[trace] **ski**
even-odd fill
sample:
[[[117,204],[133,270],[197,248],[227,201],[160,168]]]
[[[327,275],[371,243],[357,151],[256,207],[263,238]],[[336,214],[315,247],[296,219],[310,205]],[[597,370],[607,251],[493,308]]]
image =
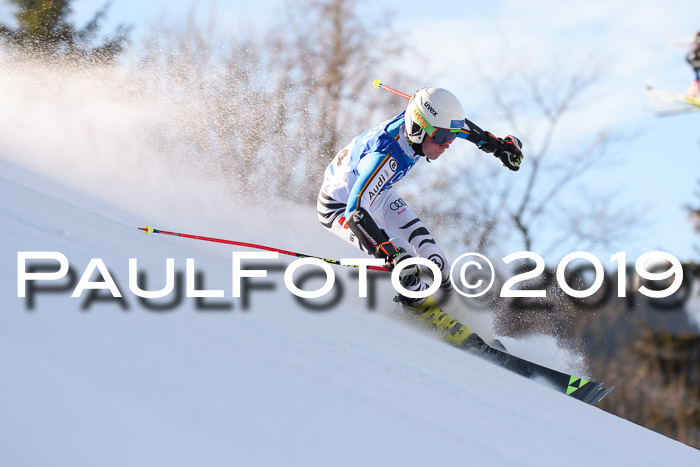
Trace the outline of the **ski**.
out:
[[[700,111],[700,97],[690,97],[683,94],[675,93],[656,89],[649,86],[645,88],[651,99],[657,103],[654,110],[657,115],[662,116],[674,115],[696,111]]]
[[[608,394],[613,390],[615,389],[615,386],[611,386],[607,388],[601,388],[591,399],[588,403],[594,405],[601,400]]]
[[[468,328],[450,315],[442,311],[431,295],[426,301],[418,305],[406,308],[414,316],[442,334],[445,341],[463,350],[485,358],[496,365],[533,380],[542,380],[557,391],[584,402],[591,404],[597,403],[613,390],[614,386],[604,388],[602,383],[589,380],[549,368],[517,356],[510,354],[499,340],[491,338],[491,346],[474,333],[470,332]],[[399,301],[398,297],[394,300]]]
[[[591,381],[546,367],[484,344],[477,349],[466,349],[484,357],[489,361],[520,375],[532,379],[542,379],[555,388],[557,391],[592,405],[597,403],[613,390],[614,386],[604,388],[603,383]]]

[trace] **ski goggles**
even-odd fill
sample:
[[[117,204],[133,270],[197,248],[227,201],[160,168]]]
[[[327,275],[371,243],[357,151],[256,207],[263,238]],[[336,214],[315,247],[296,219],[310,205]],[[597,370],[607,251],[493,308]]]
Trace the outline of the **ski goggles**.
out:
[[[442,128],[434,128],[433,134],[427,134],[428,138],[434,143],[441,146],[446,147],[458,137],[459,130],[450,129]]]
[[[462,127],[463,122],[460,120],[454,120],[450,123],[452,128],[438,128],[431,125],[425,118],[421,111],[416,107],[413,108],[413,116],[415,120],[422,128],[426,133],[426,134],[434,143],[444,147],[447,147],[450,143],[456,139],[459,132]]]

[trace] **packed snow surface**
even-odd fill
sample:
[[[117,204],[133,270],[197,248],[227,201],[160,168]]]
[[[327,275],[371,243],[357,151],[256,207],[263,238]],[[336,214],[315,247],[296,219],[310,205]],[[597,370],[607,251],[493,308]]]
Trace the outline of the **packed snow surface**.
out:
[[[337,271],[338,282],[344,282],[346,291],[338,305],[323,312],[300,307],[284,285],[283,269],[293,258],[273,260],[267,277],[250,281],[269,288],[251,290],[246,310],[240,298],[231,298],[232,252],[242,248],[140,232],[135,227],[162,220],[145,217],[5,161],[0,162],[1,269],[0,360],[4,380],[0,387],[0,448],[5,466],[233,465],[533,465],[694,465],[700,461],[699,451],[504,370],[447,345],[403,319],[387,294],[380,293],[374,310],[358,297],[350,271]],[[322,230],[304,210],[285,209],[266,222],[246,216],[247,206],[240,206],[236,215],[200,234],[260,242],[305,252],[332,252],[351,258],[358,254]],[[204,280],[199,289],[224,290],[225,298],[206,298],[207,309],[190,297],[158,311],[143,307],[129,287],[128,258],[136,258],[151,291],[164,287],[166,258],[174,258],[175,270],[185,275],[187,257],[193,259]],[[54,285],[57,291],[36,290],[32,303],[18,296],[18,251],[61,252],[76,275],[55,281],[35,281],[37,287]],[[94,257],[102,259],[124,300],[88,300],[90,289],[71,299],[76,283]],[[177,230],[176,216],[166,215],[169,224],[155,227]],[[109,290],[98,290],[95,297],[110,297]],[[97,271],[91,282],[104,282]],[[57,260],[43,262],[58,270]],[[210,310],[215,303],[226,308]]]

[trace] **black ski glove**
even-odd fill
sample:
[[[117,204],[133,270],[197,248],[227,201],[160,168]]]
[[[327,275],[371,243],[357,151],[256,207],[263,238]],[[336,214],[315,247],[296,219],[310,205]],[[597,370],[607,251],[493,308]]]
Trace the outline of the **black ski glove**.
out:
[[[390,241],[386,241],[378,246],[375,252],[375,257],[385,260],[385,265],[391,272],[398,263],[412,257],[409,254],[398,248]],[[413,288],[420,282],[420,270],[417,264],[413,264],[404,268],[400,273],[399,280],[402,286],[408,289]]]
[[[518,171],[523,157],[521,150],[522,148],[522,143],[516,136],[509,135],[504,138],[499,138],[488,132],[481,129],[477,125],[465,118],[464,126],[468,134],[466,139],[474,144],[487,153],[492,153],[501,161],[504,166],[513,171]]]
[[[522,143],[518,138],[512,135],[508,135],[502,141],[502,148],[493,155],[499,158],[504,166],[513,171],[519,170],[523,156],[521,151]]]
[[[516,136],[509,135],[504,138],[498,138],[489,132],[485,132],[487,138],[487,142],[481,146],[481,149],[488,153],[492,153],[501,161],[502,165],[513,171],[519,170],[523,156],[521,151],[522,143]]]

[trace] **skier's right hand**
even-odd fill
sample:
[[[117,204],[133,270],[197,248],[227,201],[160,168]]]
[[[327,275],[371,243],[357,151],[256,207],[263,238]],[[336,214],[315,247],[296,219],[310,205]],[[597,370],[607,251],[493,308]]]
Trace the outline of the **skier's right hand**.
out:
[[[389,240],[382,243],[376,248],[375,257],[385,260],[385,266],[391,271],[399,261],[399,257],[403,255],[409,256],[401,249],[397,248],[395,244]]]
[[[375,257],[385,260],[385,266],[391,271],[402,261],[412,257],[411,255],[396,247],[394,243],[390,241],[386,241],[378,246],[375,252]],[[399,274],[399,282],[406,288],[413,288],[420,282],[420,270],[417,264],[404,267]]]

